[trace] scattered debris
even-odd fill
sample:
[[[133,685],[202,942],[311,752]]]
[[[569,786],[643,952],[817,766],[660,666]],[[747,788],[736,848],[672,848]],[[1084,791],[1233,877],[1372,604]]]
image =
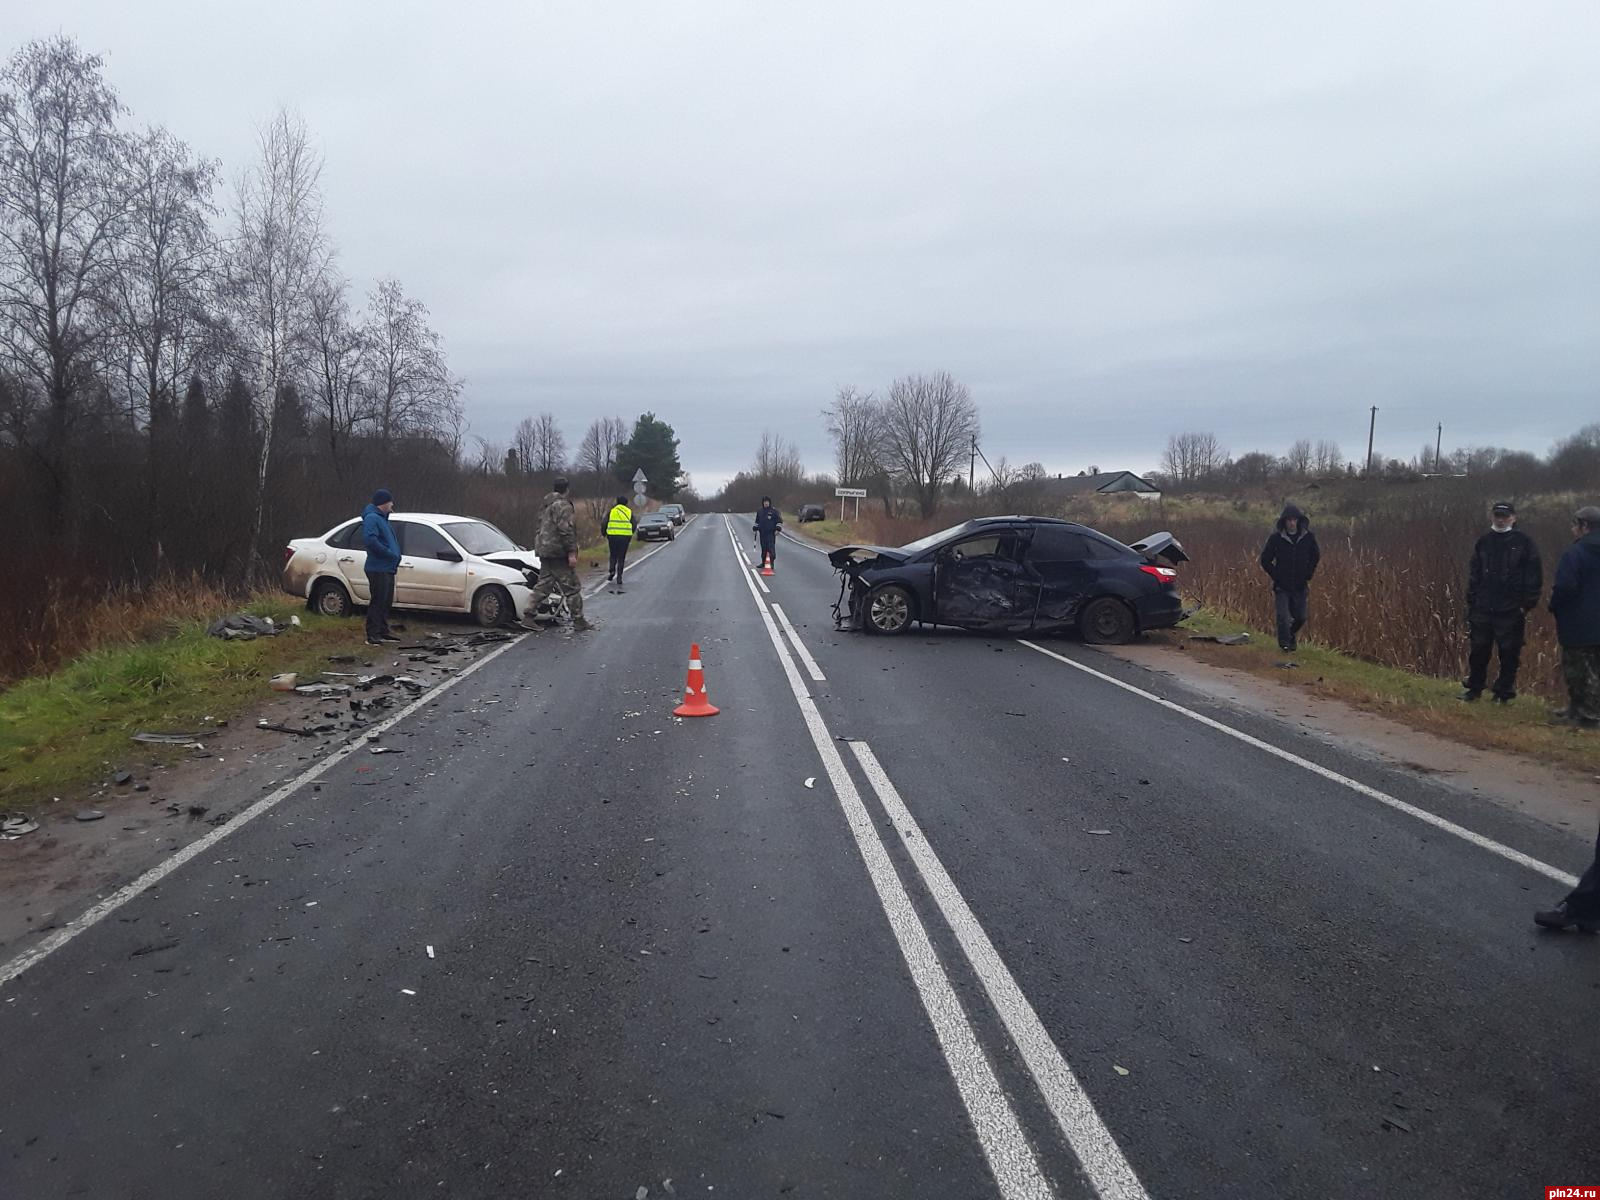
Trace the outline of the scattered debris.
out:
[[[150,944],[140,947],[132,951],[129,956],[130,959],[161,952],[175,948],[180,944],[178,939],[174,939],[163,942]]]
[[[291,672],[278,674],[271,677],[269,681],[269,687],[273,690],[281,692],[288,692],[296,689],[297,675]]]
[[[1252,640],[1248,632],[1241,632],[1236,634],[1226,635],[1192,634],[1187,640],[1191,642],[1209,642],[1225,646],[1233,646],[1247,644]]]
[[[6,814],[0,821],[0,840],[10,841],[14,840],[34,831],[38,828],[38,823],[24,814]]]
[[[91,809],[80,810],[76,815],[76,819],[80,822],[88,822],[97,821],[103,819],[105,815],[102,811]]]
[[[244,613],[235,613],[217,619],[207,629],[208,635],[229,640],[252,640],[262,636],[277,636],[285,629],[271,619]]]
[[[1289,670],[1300,669],[1300,663],[1289,661],[1279,661],[1276,665],[1278,669]]]
[[[125,771],[121,771],[114,776],[113,781],[117,786],[125,786],[129,784],[133,781],[133,776],[131,772]]]
[[[1113,830],[1105,829],[1092,829],[1085,832],[1089,834],[1097,836],[1110,836]]]
[[[426,952],[427,956],[430,960],[435,958],[435,951],[433,945],[426,945]]]
[[[294,686],[293,691],[298,695],[317,696],[347,695],[352,689],[350,685],[340,684],[317,683]]]
[[[197,818],[205,816],[210,811],[209,806],[192,802],[187,808],[187,814],[192,818]]]
[[[1129,1076],[1130,1073],[1129,1069],[1117,1064],[1113,1064],[1115,1072],[1122,1076]]]
[[[378,745],[370,747],[370,752],[375,755],[384,754],[400,754],[404,753],[404,749]]]
[[[332,655],[327,657],[326,661],[339,664],[354,664],[358,661],[355,655]]]
[[[804,781],[804,786],[808,789],[814,789],[815,781],[815,777],[807,777]]]
[[[403,988],[399,990],[404,994],[409,996],[413,996],[417,994],[413,989]]]
[[[398,676],[394,678],[393,682],[405,688],[414,694],[422,692],[428,685],[410,676]]]
[[[308,737],[335,730],[336,726],[332,724],[325,724],[303,728],[296,727],[281,723],[269,722],[263,719],[257,723],[259,729]]]
[[[133,734],[131,740],[144,744],[163,745],[171,745],[189,748],[203,748],[200,740],[201,734],[176,733],[169,734],[145,732]]]
[[[1383,1127],[1387,1129],[1391,1129],[1407,1133],[1413,1132],[1412,1128],[1404,1121],[1397,1117],[1385,1116],[1382,1123]]]

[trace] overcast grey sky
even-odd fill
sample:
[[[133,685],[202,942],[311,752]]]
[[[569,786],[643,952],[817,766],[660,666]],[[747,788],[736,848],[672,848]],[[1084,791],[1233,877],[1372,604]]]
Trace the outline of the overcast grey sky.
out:
[[[1536,450],[1600,414],[1600,7],[1591,1],[1073,4],[687,3],[524,4],[0,2],[6,43],[63,31],[106,58],[108,75],[139,120],[163,123],[234,176],[252,155],[255,124],[285,103],[301,110],[324,149],[328,221],[358,290],[389,273],[430,306],[465,390],[472,432],[502,442],[521,415],[553,410],[573,443],[593,416],[653,410],[676,427],[695,483],[708,489],[749,461],[763,427],[796,440],[812,470],[832,461],[819,413],[840,383],[881,390],[896,374],[946,369],[969,385],[980,405],[987,454],[1062,470],[1153,467],[1169,431],[1210,428],[1235,453],[1324,436],[1364,453],[1368,405],[1379,405],[1379,451],[1410,458],[1444,420],[1447,445],[1492,443]]]

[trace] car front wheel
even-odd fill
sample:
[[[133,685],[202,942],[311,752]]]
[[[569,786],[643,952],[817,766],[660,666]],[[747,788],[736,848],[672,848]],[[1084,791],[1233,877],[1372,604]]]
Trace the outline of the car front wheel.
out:
[[[339,618],[348,617],[353,612],[353,604],[349,593],[341,583],[325,579],[317,583],[313,589],[308,607],[314,612],[320,615]]]
[[[490,585],[482,588],[474,595],[472,606],[472,615],[477,624],[484,627],[495,627],[509,622],[513,615],[513,606],[509,593],[503,588],[497,585]]]
[[[1115,597],[1101,597],[1085,606],[1078,619],[1084,641],[1091,644],[1125,644],[1132,641],[1137,631],[1134,615],[1129,606]]]
[[[909,627],[913,618],[913,599],[908,589],[899,584],[889,584],[873,590],[865,599],[866,627],[870,632],[881,635],[892,636],[903,634]]]

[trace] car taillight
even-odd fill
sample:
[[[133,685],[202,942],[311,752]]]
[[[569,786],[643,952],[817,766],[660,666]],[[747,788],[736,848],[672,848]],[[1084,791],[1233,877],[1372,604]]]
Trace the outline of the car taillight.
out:
[[[286,546],[284,549],[284,566],[287,566],[290,561],[294,556],[296,552],[293,546]]]
[[[1139,570],[1155,577],[1164,583],[1177,579],[1177,571],[1171,568],[1151,565],[1142,565]]]

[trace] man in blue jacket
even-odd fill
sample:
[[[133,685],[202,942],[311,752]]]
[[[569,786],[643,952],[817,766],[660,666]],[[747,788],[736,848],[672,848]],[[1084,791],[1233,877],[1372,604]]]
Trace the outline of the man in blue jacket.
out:
[[[773,504],[770,497],[764,496],[761,501],[761,507],[755,515],[754,531],[758,534],[764,565],[772,565],[775,560],[775,549],[777,534],[782,525],[781,513]]]
[[[392,494],[386,489],[378,489],[362,513],[362,537],[366,553],[365,570],[370,597],[366,615],[367,644],[376,646],[401,641],[389,628],[388,619],[394,598],[396,575],[401,555],[400,547],[389,518],[394,506]]]

